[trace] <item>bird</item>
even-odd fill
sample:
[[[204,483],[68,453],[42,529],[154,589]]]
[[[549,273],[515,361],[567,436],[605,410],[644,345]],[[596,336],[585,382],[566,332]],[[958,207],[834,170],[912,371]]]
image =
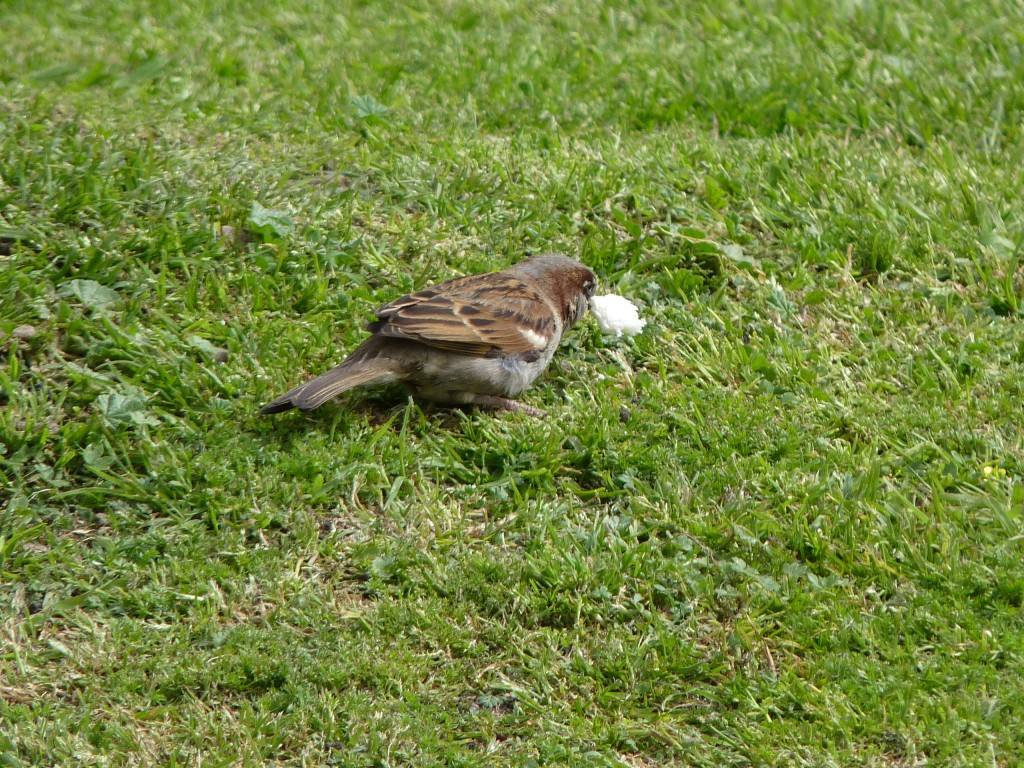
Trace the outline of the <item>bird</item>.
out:
[[[586,314],[598,283],[594,272],[580,262],[560,254],[546,253],[522,260],[504,271],[466,276],[434,285],[387,303],[376,311],[375,318],[364,327],[372,334],[338,366],[281,395],[260,409],[260,414],[275,414],[295,408],[304,411],[316,409],[332,398],[351,389],[402,382],[414,397],[454,406],[470,405],[543,416],[542,410],[515,400],[547,369],[564,334]]]

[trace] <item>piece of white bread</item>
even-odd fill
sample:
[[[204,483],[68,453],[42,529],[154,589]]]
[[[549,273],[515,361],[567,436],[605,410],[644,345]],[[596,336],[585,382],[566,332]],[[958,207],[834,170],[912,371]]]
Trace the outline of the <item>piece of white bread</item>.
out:
[[[590,309],[602,331],[620,337],[624,334],[631,337],[641,332],[647,322],[639,316],[638,309],[632,302],[625,297],[613,294],[599,296],[593,296],[590,300]]]

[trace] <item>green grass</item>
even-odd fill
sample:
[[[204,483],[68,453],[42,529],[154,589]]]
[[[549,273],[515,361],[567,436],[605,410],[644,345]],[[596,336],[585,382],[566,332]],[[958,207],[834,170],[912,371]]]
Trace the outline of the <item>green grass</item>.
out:
[[[564,3],[158,2],[8,3],[0,9],[0,701],[0,763],[4,765],[226,765],[1011,766],[1024,762],[1024,272],[1024,12],[1018,2],[611,3],[598,7]],[[353,349],[375,307],[412,288],[552,249],[593,265],[606,289],[635,299],[650,323],[635,340],[609,340],[587,319],[526,398],[549,418],[426,407],[392,391],[355,393],[313,414],[260,418],[256,408]]]

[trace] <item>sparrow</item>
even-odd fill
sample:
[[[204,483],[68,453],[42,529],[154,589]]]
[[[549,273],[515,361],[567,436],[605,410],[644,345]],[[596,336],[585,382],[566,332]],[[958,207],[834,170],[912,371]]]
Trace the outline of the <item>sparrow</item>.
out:
[[[559,254],[542,254],[522,261],[503,271],[457,278],[394,300],[375,311],[376,319],[365,326],[371,335],[338,366],[285,393],[262,408],[260,414],[273,414],[296,408],[305,411],[315,409],[337,395],[357,387],[403,382],[414,397],[451,405],[473,405],[543,416],[544,411],[514,400],[546,370],[564,334],[586,314],[596,287],[596,274],[583,264]]]

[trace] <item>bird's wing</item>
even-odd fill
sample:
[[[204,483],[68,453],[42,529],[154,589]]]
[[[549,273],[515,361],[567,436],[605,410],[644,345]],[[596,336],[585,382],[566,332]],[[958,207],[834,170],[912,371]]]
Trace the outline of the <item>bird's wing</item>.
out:
[[[431,287],[388,303],[375,312],[378,320],[368,326],[368,330],[388,337],[411,339],[434,347],[483,356],[489,355],[538,353],[547,348],[557,330],[553,312],[539,292],[515,276],[499,273],[463,277]]]

